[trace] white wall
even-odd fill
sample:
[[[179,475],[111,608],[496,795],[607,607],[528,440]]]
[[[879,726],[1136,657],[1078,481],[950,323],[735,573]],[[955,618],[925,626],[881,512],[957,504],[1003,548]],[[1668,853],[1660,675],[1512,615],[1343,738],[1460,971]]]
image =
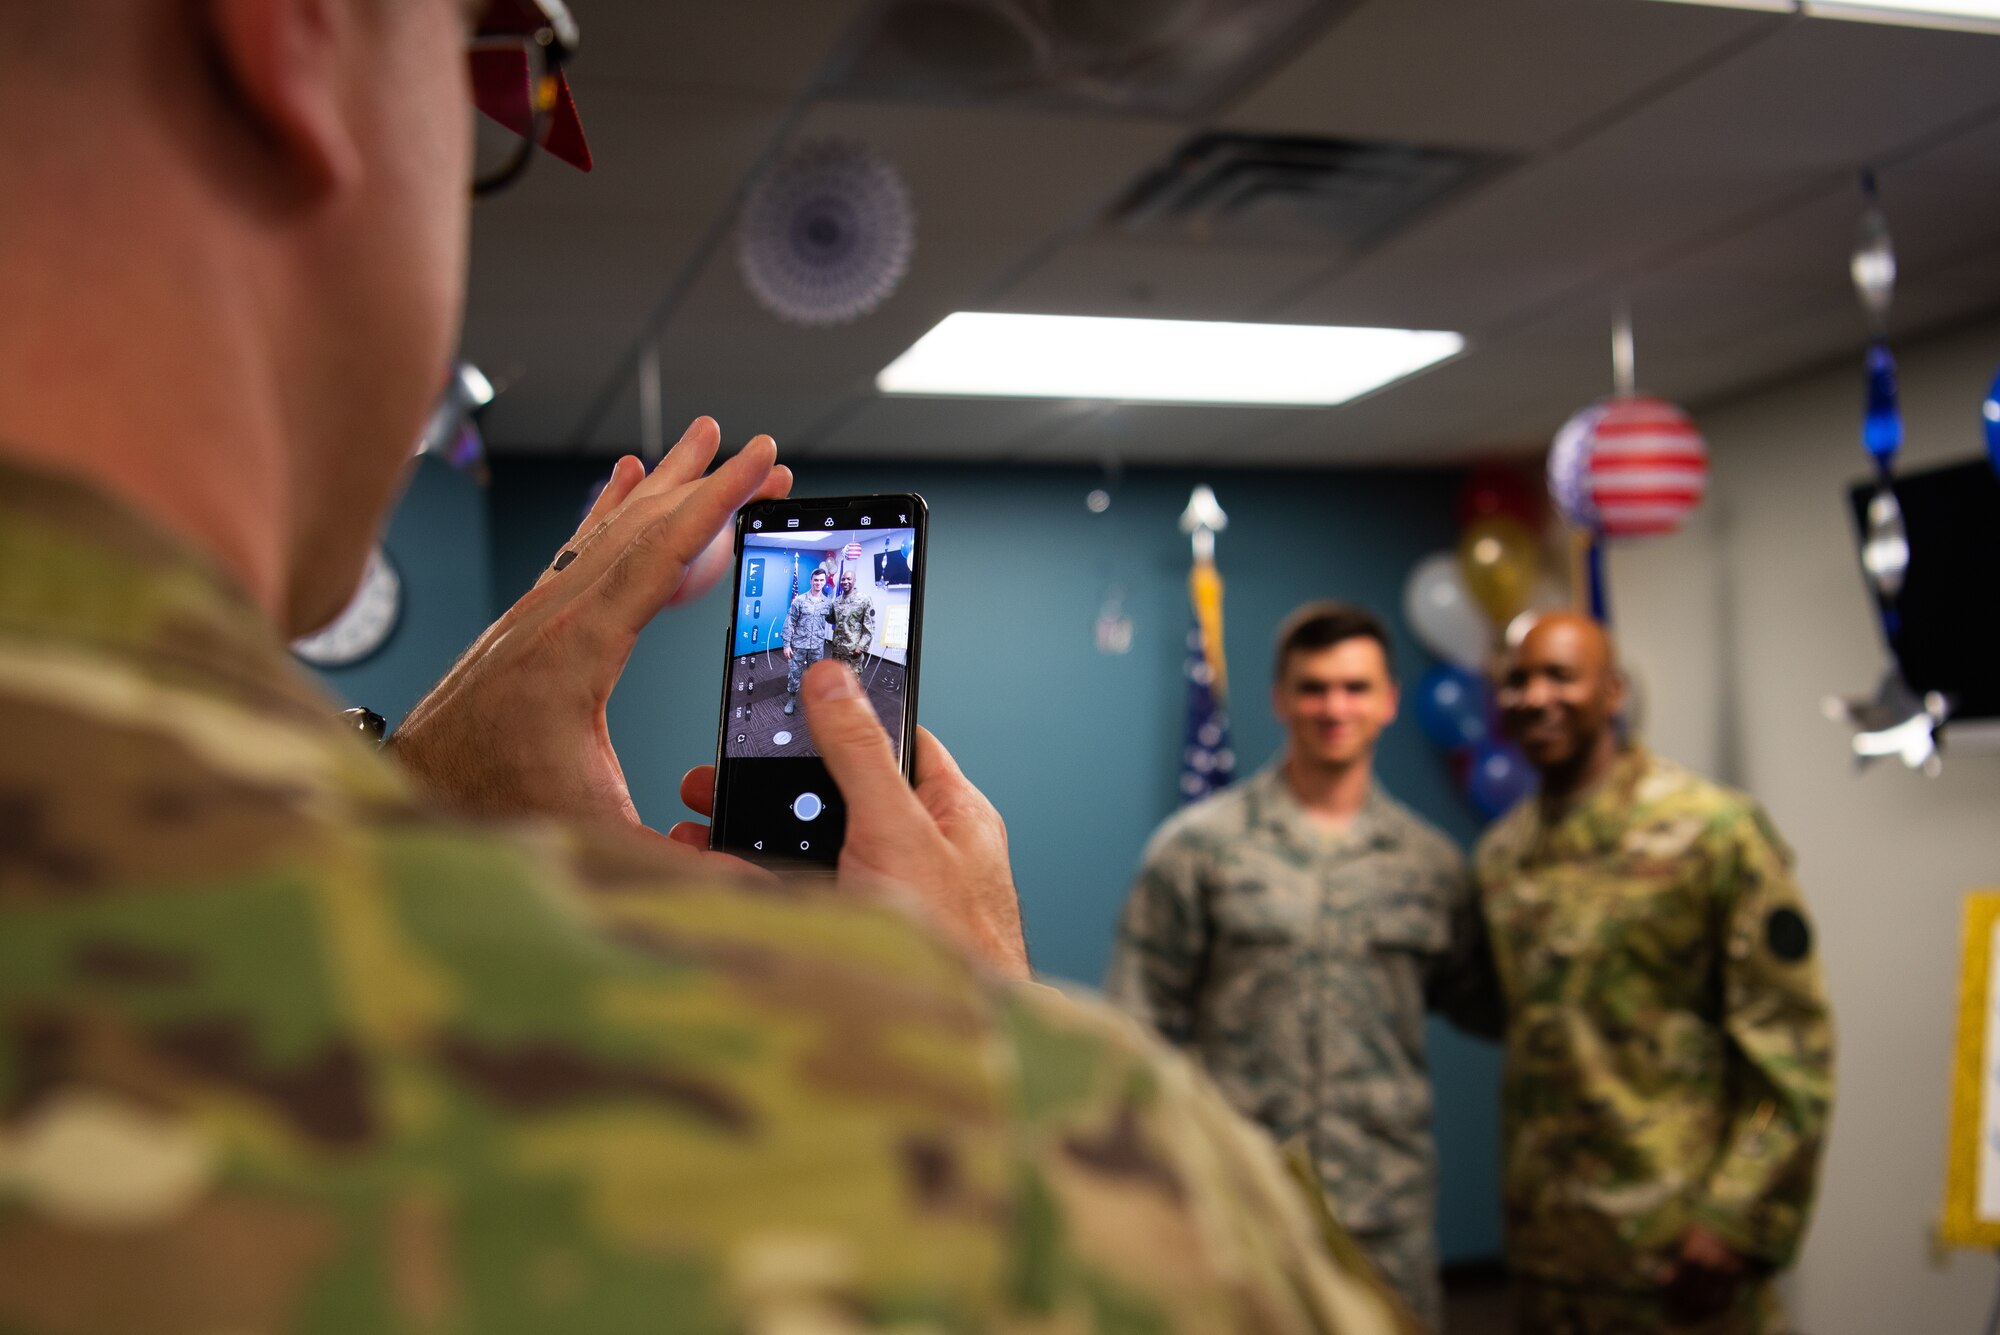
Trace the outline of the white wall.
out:
[[[1870,693],[1887,663],[1859,577],[1843,489],[1868,471],[1857,435],[1863,382],[1857,361],[1700,413],[1714,456],[1713,490],[1698,525],[1672,539],[1615,553],[1611,575],[1614,620],[1652,701],[1647,736],[1661,750],[1757,794],[1798,853],[1800,876],[1818,924],[1840,1047],[1835,1117],[1818,1212],[1802,1261],[1789,1286],[1794,1319],[1809,1334],[1978,1331],[2000,1278],[1991,1257],[1969,1254],[1936,1264],[1929,1241],[1941,1198],[1961,894],[1972,887],[2000,885],[2000,756],[1953,754],[1937,781],[1886,766],[1857,774],[1848,758],[1845,730],[1821,716],[1823,696]],[[2000,320],[1899,349],[1908,468],[1981,454],[1978,408],[2000,359]],[[1976,614],[1993,615],[2000,591]]]
[[[857,589],[875,602],[877,613],[877,628],[875,640],[869,652],[875,656],[900,665],[907,665],[908,656],[907,640],[903,645],[891,647],[887,643],[890,618],[898,616],[907,621],[911,597],[910,589],[875,585],[874,579],[875,557],[911,535],[912,530],[896,529],[861,539],[864,556],[853,567],[857,580]]]

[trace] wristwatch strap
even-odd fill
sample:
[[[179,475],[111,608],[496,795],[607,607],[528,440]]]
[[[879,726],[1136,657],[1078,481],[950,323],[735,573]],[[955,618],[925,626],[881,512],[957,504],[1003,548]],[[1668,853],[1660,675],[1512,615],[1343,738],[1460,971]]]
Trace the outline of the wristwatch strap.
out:
[[[337,716],[341,722],[354,729],[370,742],[379,746],[386,740],[387,724],[383,716],[365,708],[357,707],[341,711]]]

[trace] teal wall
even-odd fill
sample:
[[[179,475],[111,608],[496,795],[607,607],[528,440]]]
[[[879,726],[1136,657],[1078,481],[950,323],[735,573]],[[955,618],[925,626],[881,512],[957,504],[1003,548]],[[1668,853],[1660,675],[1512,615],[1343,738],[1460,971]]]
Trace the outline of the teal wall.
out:
[[[1406,692],[1429,664],[1401,622],[1401,582],[1416,559],[1453,542],[1453,473],[1128,472],[1105,515],[1088,513],[1083,496],[1101,481],[1094,470],[799,465],[799,495],[916,490],[929,500],[932,522],[921,715],[1006,816],[1032,951],[1044,973],[1091,983],[1101,980],[1119,907],[1145,836],[1173,808],[1183,719],[1188,547],[1175,522],[1197,480],[1214,486],[1232,521],[1219,543],[1239,774],[1264,762],[1281,742],[1267,703],[1271,630],[1288,610],[1309,597],[1340,597],[1372,606],[1389,619]],[[392,645],[370,662],[326,678],[336,693],[397,719],[501,607],[527,588],[573,530],[602,463],[503,460],[488,491],[431,461],[421,467],[385,538],[408,586],[405,619]],[[712,760],[728,589],[662,616],[645,634],[611,703],[611,726],[640,813],[661,828],[685,816],[676,792],[685,768]],[[1498,1255],[1497,1052],[1436,1023],[1431,1034],[1443,1176],[1439,1235],[1447,1261]],[[1387,787],[1463,843],[1477,834],[1476,819],[1451,789],[1442,759],[1407,719],[1384,737],[1377,768]],[[1099,654],[1091,630],[1108,585],[1122,584],[1136,631],[1130,654]]]

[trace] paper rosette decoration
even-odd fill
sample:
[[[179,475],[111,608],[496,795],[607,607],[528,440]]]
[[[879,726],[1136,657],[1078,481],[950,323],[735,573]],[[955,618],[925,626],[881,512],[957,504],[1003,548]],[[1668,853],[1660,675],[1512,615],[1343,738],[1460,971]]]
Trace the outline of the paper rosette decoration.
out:
[[[1674,532],[1705,494],[1708,466],[1707,444],[1683,410],[1660,398],[1636,396],[1605,399],[1578,412],[1557,433],[1548,460],[1549,491],[1558,510],[1570,524],[1606,537],[1658,536]]]
[[[809,327],[848,323],[876,309],[891,295],[907,271],[914,245],[914,216],[908,190],[894,166],[866,145],[849,139],[830,138],[801,142],[773,164],[750,189],[741,214],[738,257],[743,278],[757,302],[782,319]]]

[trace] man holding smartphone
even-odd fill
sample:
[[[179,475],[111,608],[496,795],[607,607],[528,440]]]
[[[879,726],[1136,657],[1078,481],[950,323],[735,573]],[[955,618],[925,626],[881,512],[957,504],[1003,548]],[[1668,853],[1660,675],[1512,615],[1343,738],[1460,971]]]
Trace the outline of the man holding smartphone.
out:
[[[791,485],[765,436],[713,469],[720,432],[701,418],[651,473],[624,458],[577,535],[378,751],[341,725],[284,645],[333,616],[354,586],[454,346],[463,291],[469,179],[489,186],[522,170],[478,171],[466,70],[512,82],[491,110],[587,163],[559,62],[578,34],[557,0],[1,0],[0,115],[23,131],[0,145],[0,734],[0,1329],[32,1335],[126,1332],[1149,1330],[1378,1331],[1388,1328],[1366,1284],[1331,1264],[1275,1161],[1203,1083],[1109,1015],[1022,983],[1026,958],[1000,818],[926,732],[912,789],[851,672],[824,663],[801,682],[816,742],[853,811],[836,889],[751,883],[746,866],[686,849],[641,825],[610,743],[605,707],[642,627],[727,569],[732,514]],[[884,903],[885,887],[950,926],[980,965]]]
[[[1443,1314],[1434,1234],[1436,1175],[1424,1033],[1426,1003],[1490,1033],[1496,1027],[1482,925],[1457,848],[1384,791],[1371,772],[1375,746],[1398,709],[1385,629],[1373,613],[1324,601],[1300,607],[1277,634],[1272,705],[1289,738],[1284,754],[1253,778],[1181,811],[1154,833],[1122,917],[1108,983],[1111,997],[1199,1060],[1234,1106],[1284,1143],[1298,1137],[1311,1154],[1340,1220],[1430,1330],[1439,1330]]]

